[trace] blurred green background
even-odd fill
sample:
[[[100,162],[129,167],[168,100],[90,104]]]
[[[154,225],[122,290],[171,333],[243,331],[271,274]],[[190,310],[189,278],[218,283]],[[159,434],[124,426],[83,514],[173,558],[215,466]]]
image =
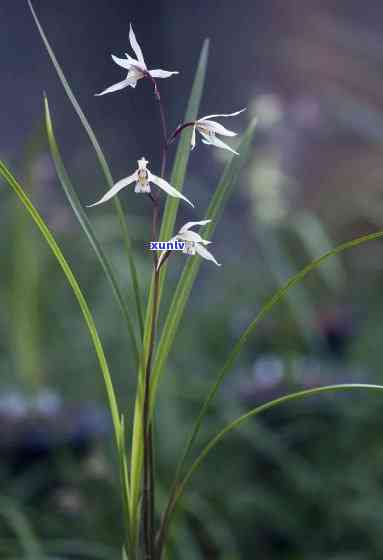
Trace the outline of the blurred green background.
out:
[[[223,268],[203,264],[164,377],[155,422],[160,506],[164,504],[182,445],[202,401],[232,346],[268,297],[300,268],[340,242],[383,228],[382,166],[383,140],[383,12],[381,2],[249,0],[200,3],[165,1],[126,2],[122,0],[60,3],[36,0],[34,4],[58,57],[109,158],[116,178],[129,174],[144,153],[155,173],[159,163],[159,122],[150,86],[141,82],[136,89],[96,99],[94,93],[121,79],[109,56],[127,51],[130,21],[152,66],[181,71],[179,76],[160,85],[171,129],[181,121],[202,41],[207,35],[213,41],[201,114],[230,112],[248,106],[248,111],[225,125],[240,132],[255,114],[259,123],[251,156],[214,237],[214,253]],[[15,198],[5,187],[0,189],[0,531],[0,558],[119,559],[123,532],[117,470],[102,378],[79,309],[53,258]],[[383,553],[383,449],[381,433],[382,400],[363,392],[312,399],[283,407],[243,426],[210,456],[192,482],[175,524],[169,559],[381,560]],[[381,241],[373,241],[334,258],[304,281],[262,322],[223,387],[204,427],[203,440],[216,433],[225,423],[258,404],[293,389],[343,382],[382,382],[382,290],[383,274]],[[101,270],[66,201],[54,172],[43,125],[42,92],[48,93],[56,130],[70,174],[84,205],[95,200],[106,190],[93,152],[51,66],[25,2],[3,1],[0,10],[0,41],[2,56],[2,128],[0,156],[13,168],[58,237],[85,290],[104,341],[119,397],[130,416],[132,410],[136,378],[125,328]],[[221,172],[227,154],[200,144],[192,156],[184,192],[200,202],[198,214],[182,208],[179,221],[202,218]],[[145,201],[125,191],[122,200],[133,235],[142,293],[147,293],[151,262],[144,245],[149,236],[150,210]],[[109,205],[88,212],[127,292],[131,294],[126,260],[115,216]],[[160,321],[177,281],[184,259],[173,257]]]

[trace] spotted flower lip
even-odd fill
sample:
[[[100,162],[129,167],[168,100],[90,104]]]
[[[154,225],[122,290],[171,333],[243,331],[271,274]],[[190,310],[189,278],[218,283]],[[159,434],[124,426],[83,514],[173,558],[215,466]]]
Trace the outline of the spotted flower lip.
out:
[[[121,190],[132,183],[136,182],[135,189],[135,193],[145,193],[149,194],[151,191],[150,183],[154,184],[171,196],[182,199],[194,207],[194,205],[183,195],[176,189],[163,179],[151,173],[147,167],[149,162],[143,157],[138,162],[138,169],[131,175],[118,181],[100,200],[92,204],[88,205],[89,208],[109,201],[113,197]]]
[[[169,71],[160,69],[148,70],[147,66],[145,62],[142,50],[137,40],[131,25],[130,24],[129,38],[132,49],[136,55],[136,59],[131,56],[127,53],[125,53],[126,58],[120,58],[112,54],[112,58],[115,63],[128,71],[127,77],[123,80],[107,88],[101,92],[94,95],[100,96],[121,90],[129,86],[135,88],[138,80],[150,77],[154,79],[157,78],[167,78],[180,72],[174,71]]]
[[[232,137],[237,135],[237,133],[227,129],[219,123],[210,119],[214,119],[218,117],[228,117],[235,116],[246,110],[245,108],[229,114],[215,114],[206,116],[199,119],[194,122],[193,130],[191,140],[191,149],[194,149],[196,144],[196,129],[201,134],[203,143],[225,149],[239,156],[239,154],[215,135],[218,135]]]
[[[192,256],[196,254],[207,260],[214,262],[217,266],[221,266],[221,264],[217,262],[213,255],[204,247],[212,242],[204,239],[197,233],[191,230],[192,227],[199,225],[205,225],[211,222],[209,218],[207,220],[187,222],[174,237],[169,240],[169,242],[184,241],[185,245],[182,251],[184,253]],[[167,252],[163,251],[160,256],[157,263],[157,271],[160,268],[162,263],[166,257]]]

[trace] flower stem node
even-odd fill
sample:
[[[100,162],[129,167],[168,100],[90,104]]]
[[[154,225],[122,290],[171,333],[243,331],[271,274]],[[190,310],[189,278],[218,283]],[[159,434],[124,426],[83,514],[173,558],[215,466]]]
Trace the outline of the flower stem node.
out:
[[[149,162],[143,157],[138,162],[138,169],[131,175],[118,181],[100,200],[87,206],[90,207],[105,203],[115,196],[118,192],[130,184],[135,183],[135,193],[145,193],[150,194],[151,190],[150,183],[154,184],[171,196],[182,199],[194,207],[190,200],[183,195],[176,189],[163,179],[151,173],[147,167]]]
[[[114,55],[110,55],[115,63],[128,71],[127,77],[123,80],[109,87],[96,95],[100,96],[121,90],[129,86],[135,88],[138,81],[143,78],[147,78],[152,81],[156,78],[166,78],[179,73],[176,71],[168,71],[159,69],[149,70],[146,65],[140,45],[139,45],[131,25],[129,35],[130,44],[137,58],[136,59],[125,53],[126,58],[120,58]]]

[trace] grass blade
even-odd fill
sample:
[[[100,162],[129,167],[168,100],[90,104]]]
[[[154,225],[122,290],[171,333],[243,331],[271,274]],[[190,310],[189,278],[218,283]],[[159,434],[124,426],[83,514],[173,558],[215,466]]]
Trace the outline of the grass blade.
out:
[[[139,503],[141,483],[143,454],[142,443],[142,397],[141,390],[143,378],[143,371],[141,368],[139,376],[137,395],[135,405],[133,428],[131,462],[131,495],[130,512],[132,525],[136,527],[136,533],[138,537],[139,511]],[[184,118],[185,122],[195,120],[197,117],[204,84],[208,57],[209,41],[205,39],[201,52],[198,65]],[[171,175],[170,183],[178,190],[182,190],[190,154],[191,129],[187,128],[181,134]],[[173,230],[178,208],[178,200],[168,196],[161,226],[160,239],[169,238]],[[149,340],[149,328],[153,297],[153,282],[152,282],[147,303],[144,334],[144,350],[142,363],[146,363]],[[160,279],[159,292],[159,305],[166,273],[164,265]]]
[[[47,243],[58,262],[76,298],[81,310],[96,352],[99,363],[103,376],[112,417],[117,444],[119,443],[121,430],[118,406],[108,365],[101,341],[99,337],[94,319],[78,282],[70,266],[51,232],[43,219],[38,212],[21,186],[2,161],[0,161],[0,175],[15,193],[30,215]]]
[[[47,97],[44,97],[45,120],[49,144],[52,156],[61,185],[72,208],[80,225],[87,237],[98,259],[110,285],[114,296],[120,308],[125,319],[135,355],[136,365],[138,365],[138,347],[134,330],[127,304],[123,296],[111,265],[97,238],[92,225],[85,212],[70,179],[63,162],[57,142],[55,137],[53,125]]]
[[[123,504],[125,511],[125,518],[127,522],[129,536],[129,510],[126,505],[129,497],[129,483],[127,474],[127,470],[125,446],[125,434],[124,425],[120,421],[118,405],[108,365],[101,341],[98,334],[96,325],[91,312],[77,280],[69,264],[65,258],[53,235],[21,186],[10,172],[2,161],[0,161],[0,174],[4,180],[12,189],[16,194],[34,221],[61,267],[82,311],[91,339],[93,343],[103,376],[113,423],[115,436],[119,459],[121,474],[121,482],[123,486],[124,496]]]
[[[327,386],[304,390],[283,396],[263,404],[251,410],[225,426],[221,431],[206,444],[195,460],[180,484],[178,486],[172,501],[169,505],[163,525],[163,533],[162,539],[167,533],[171,519],[178,502],[184,491],[187,484],[192,476],[212,449],[227,435],[237,428],[246,421],[266,411],[290,401],[299,400],[321,394],[321,393],[345,391],[358,390],[362,389],[376,392],[383,391],[383,386],[379,385],[365,384],[358,384],[340,384]]]
[[[69,84],[49,42],[30,0],[27,0],[32,15],[42,40],[63,87],[85,130],[95,151],[100,167],[104,175],[108,189],[112,188],[114,181],[108,163],[95,134],[89,122],[79,104]],[[121,229],[123,238],[125,245],[137,311],[140,326],[141,336],[143,331],[143,316],[141,298],[136,268],[133,255],[131,239],[122,206],[117,196],[113,200]]]
[[[324,224],[312,213],[308,211],[301,211],[292,221],[290,226],[299,238],[309,258],[313,259],[317,255],[325,252],[330,249],[333,244],[327,232]],[[323,266],[318,269],[318,272],[329,289],[336,293],[340,291],[346,283],[345,272],[339,259],[332,259]]]
[[[175,338],[185,308],[201,263],[201,257],[196,256],[187,260],[178,283],[167,314],[157,352],[152,375],[152,387],[151,391],[153,402],[155,397],[159,381]],[[245,162],[248,156],[256,124],[254,120],[250,125],[244,135],[239,148],[240,156],[234,156],[227,165],[209,206],[206,217],[213,220],[202,229],[201,234],[204,239],[210,239],[213,234],[227,201],[230,196]]]
[[[186,461],[186,459],[194,444],[198,436],[204,418],[218,391],[223,381],[233,367],[236,359],[262,319],[268,314],[275,305],[282,301],[289,291],[292,288],[300,282],[311,272],[315,270],[323,264],[326,260],[354,247],[367,242],[383,238],[383,231],[379,231],[368,235],[357,238],[341,244],[314,260],[292,277],[264,303],[260,310],[254,319],[241,335],[220,371],[215,382],[208,394],[203,404],[187,443],[177,470],[176,482],[177,484],[177,478]]]
[[[2,497],[0,501],[0,515],[13,531],[24,553],[22,557],[26,560],[47,560],[47,558],[43,552],[43,550],[38,541],[31,526],[23,512],[18,509],[11,501],[6,498]]]

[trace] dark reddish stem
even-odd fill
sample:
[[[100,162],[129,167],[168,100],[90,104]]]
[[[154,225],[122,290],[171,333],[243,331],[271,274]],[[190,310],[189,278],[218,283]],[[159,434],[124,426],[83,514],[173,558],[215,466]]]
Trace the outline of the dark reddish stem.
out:
[[[153,261],[154,288],[149,340],[148,356],[145,370],[143,414],[143,425],[144,451],[143,466],[144,470],[143,475],[143,528],[145,555],[146,560],[154,560],[155,554],[155,487],[154,464],[153,441],[152,425],[150,419],[150,386],[152,367],[152,362],[155,343],[158,308],[159,292],[159,270],[157,270],[158,258],[156,252],[153,252]],[[164,177],[166,167],[167,151],[168,145],[165,113],[157,83],[148,72],[147,76],[153,84],[155,96],[158,102],[159,108],[162,134],[161,147],[161,177]],[[158,234],[159,212],[160,208],[156,193],[152,191],[149,195],[153,205],[152,224],[152,237],[153,241],[157,240]]]
[[[191,121],[193,122],[188,122],[180,124],[174,131],[170,137],[168,138],[167,143],[169,145],[174,142],[177,136],[186,128],[195,125],[195,121]]]
[[[147,76],[153,84],[154,93],[159,105],[160,116],[162,133],[161,152],[161,177],[164,177],[165,172],[166,168],[167,152],[168,145],[167,130],[166,122],[165,113],[161,98],[160,92],[155,79],[148,73]]]

